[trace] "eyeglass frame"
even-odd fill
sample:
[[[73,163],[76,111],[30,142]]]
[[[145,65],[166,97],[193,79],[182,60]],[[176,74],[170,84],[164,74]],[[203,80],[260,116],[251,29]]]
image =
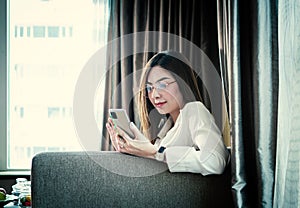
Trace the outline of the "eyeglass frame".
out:
[[[168,82],[164,83],[160,81],[160,82],[153,84],[146,84],[145,91],[146,89],[146,95],[148,98],[149,93],[152,93],[155,88],[159,93],[161,90],[165,90],[169,85],[174,83],[178,81],[175,80],[171,82]],[[149,85],[151,88],[151,89],[149,92],[148,89]],[[164,87],[160,87],[163,85],[165,85]]]

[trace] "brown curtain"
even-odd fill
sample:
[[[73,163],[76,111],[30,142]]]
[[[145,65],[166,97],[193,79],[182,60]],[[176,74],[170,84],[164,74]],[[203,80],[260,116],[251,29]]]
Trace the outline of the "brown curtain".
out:
[[[164,50],[177,50],[185,54],[196,67],[201,76],[199,80],[200,88],[204,98],[204,104],[211,110],[213,99],[209,96],[208,89],[214,89],[215,92],[223,92],[223,85],[206,79],[206,73],[211,73],[212,71],[205,72],[199,69],[204,68],[214,68],[216,74],[220,77],[219,57],[218,50],[217,17],[216,2],[208,0],[120,0],[112,0],[110,7],[111,11],[110,16],[108,40],[109,41],[107,53],[107,68],[104,110],[104,125],[107,121],[108,113],[108,108],[125,108],[129,114],[131,120],[138,124],[138,115],[135,114],[136,107],[135,102],[136,89],[138,88],[140,71],[151,56],[153,56],[156,52]],[[106,130],[104,126],[103,133],[102,150],[111,150],[112,148]],[[216,110],[215,114],[221,114],[224,118],[228,117],[226,109],[227,105],[225,101]],[[199,48],[204,53],[200,56],[196,57],[194,48]],[[202,65],[206,56],[210,61],[211,66]],[[229,135],[228,127],[223,129],[227,129],[226,135]],[[230,145],[229,137],[227,136],[227,143]],[[210,83],[204,86],[203,82]]]

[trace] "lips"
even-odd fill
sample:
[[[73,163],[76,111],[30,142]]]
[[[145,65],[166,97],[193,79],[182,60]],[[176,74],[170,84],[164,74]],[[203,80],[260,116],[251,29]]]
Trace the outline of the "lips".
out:
[[[163,102],[156,102],[155,105],[157,108],[161,108],[161,107],[168,102],[165,101],[161,101]]]

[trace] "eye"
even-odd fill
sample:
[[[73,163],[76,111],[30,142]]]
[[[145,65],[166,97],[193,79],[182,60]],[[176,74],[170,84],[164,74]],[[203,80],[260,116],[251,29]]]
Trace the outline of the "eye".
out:
[[[167,85],[167,83],[160,82],[159,84],[158,82],[157,88],[161,90],[166,89]]]
[[[153,86],[151,85],[146,85],[146,89],[147,93],[149,93],[153,90]]]

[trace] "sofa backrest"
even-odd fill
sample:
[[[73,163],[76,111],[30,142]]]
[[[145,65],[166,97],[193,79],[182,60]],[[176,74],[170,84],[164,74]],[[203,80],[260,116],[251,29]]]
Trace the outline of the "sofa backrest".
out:
[[[103,151],[101,152],[86,152],[40,153],[33,158],[32,165],[31,181],[32,185],[32,203],[33,207],[41,208],[48,207],[159,207],[232,207],[231,183],[230,168],[229,166],[222,175],[218,175],[202,176],[201,174],[185,173],[170,173],[165,164],[157,161],[114,152]]]

